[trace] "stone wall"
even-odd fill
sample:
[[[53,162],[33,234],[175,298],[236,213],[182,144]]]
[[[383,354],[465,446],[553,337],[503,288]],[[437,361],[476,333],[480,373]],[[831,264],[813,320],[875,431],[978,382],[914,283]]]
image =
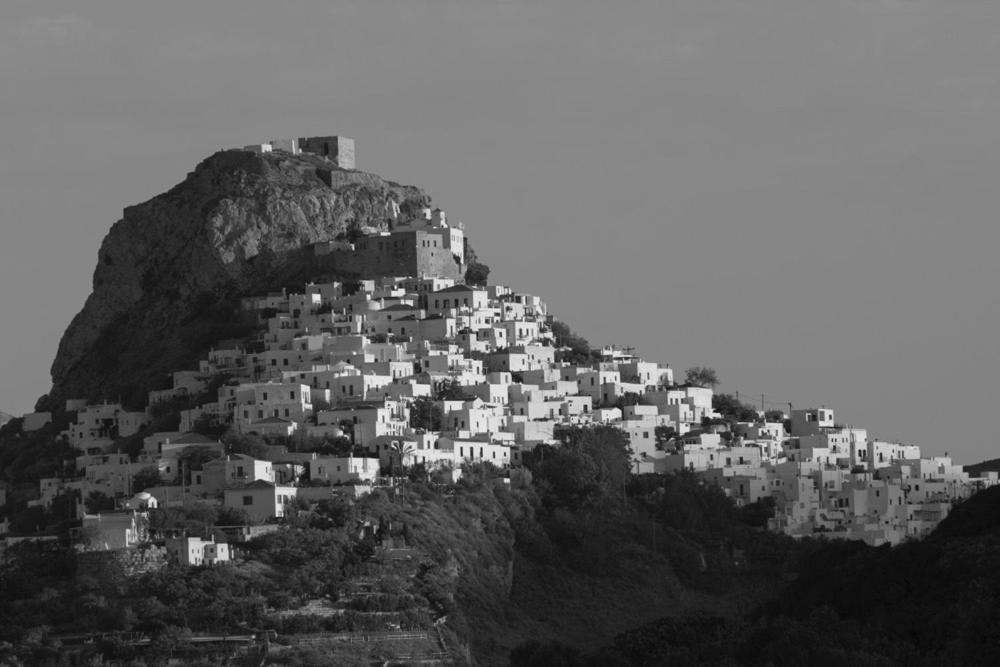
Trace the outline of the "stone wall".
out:
[[[318,136],[298,139],[298,146],[303,151],[330,158],[340,167],[344,169],[355,169],[355,147],[353,139],[339,136]]]
[[[385,236],[371,236],[358,240],[354,250],[324,248],[322,252],[337,272],[362,278],[374,278],[387,275],[408,276],[443,277],[459,280],[464,276],[465,266],[457,261],[450,249],[441,247],[441,235],[420,230],[403,232]],[[431,244],[437,241],[437,248]]]
[[[151,546],[103,551],[86,551],[78,554],[77,576],[89,576],[108,586],[118,585],[124,580],[149,572],[157,570],[167,565],[168,559],[165,547]]]

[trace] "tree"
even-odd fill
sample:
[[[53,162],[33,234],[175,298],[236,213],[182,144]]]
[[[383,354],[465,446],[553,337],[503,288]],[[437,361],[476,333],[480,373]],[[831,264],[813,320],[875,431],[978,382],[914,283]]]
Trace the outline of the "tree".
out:
[[[332,527],[338,528],[353,527],[357,514],[354,503],[341,497],[325,498],[319,501],[315,509],[314,527],[326,529]]]
[[[676,437],[677,433],[673,427],[665,426],[656,426],[654,429],[654,435],[657,449],[662,450],[666,449],[670,442]]]
[[[486,285],[490,271],[490,266],[476,261],[472,261],[468,265],[465,275],[465,284],[481,286]]]
[[[331,404],[325,399],[314,395],[312,399],[313,417],[314,424],[319,412],[330,410]]]
[[[509,664],[513,667],[583,667],[586,663],[579,649],[572,646],[555,641],[543,643],[537,640],[530,640],[517,646],[511,651]]]
[[[437,431],[441,430],[444,418],[443,410],[439,404],[433,399],[426,397],[419,397],[412,403],[410,411],[410,426],[413,428],[419,428],[431,431]]]
[[[205,462],[220,458],[217,450],[211,447],[199,445],[185,448],[178,458],[179,476],[181,471],[185,471],[185,479],[180,480],[185,483],[190,483],[190,474],[191,470],[202,470]]]
[[[581,364],[589,364],[591,360],[591,351],[589,343],[586,339],[575,334],[568,325],[558,320],[553,319],[551,323],[551,329],[555,339],[555,347],[560,348],[569,348],[568,351],[560,350],[556,361],[564,361]]]
[[[616,399],[612,405],[623,411],[625,407],[637,405],[641,404],[642,400],[642,396],[635,392],[625,392],[624,394]]]
[[[344,457],[351,456],[355,448],[351,438],[344,436],[337,436],[335,437],[328,437],[324,438],[321,444],[315,447],[314,451],[325,456]]]
[[[602,426],[589,428],[575,427],[561,430],[559,434],[562,444],[558,449],[541,450],[539,457],[533,465],[533,472],[549,489],[548,502],[573,508],[600,500],[618,500],[631,471],[631,453],[626,435],[617,428]]]
[[[769,410],[765,412],[764,418],[766,422],[777,422],[779,423],[784,421],[785,417],[784,412],[780,410]]]
[[[235,507],[223,506],[218,509],[216,520],[216,524],[226,526],[234,526],[251,525],[255,523],[251,516],[244,509]]]
[[[192,427],[192,431],[210,438],[219,438],[228,430],[228,426],[219,422],[215,417],[209,414],[203,414],[194,421]]]
[[[361,281],[357,280],[347,280],[343,282],[342,288],[342,292],[343,296],[350,296],[355,294],[361,289],[362,285]]]
[[[222,438],[222,442],[226,445],[228,452],[247,455],[257,459],[265,460],[269,452],[266,441],[262,437],[252,434],[241,434],[229,429]]]
[[[137,472],[132,479],[132,489],[133,493],[138,493],[146,489],[160,485],[161,481],[159,470],[154,466],[149,466]]]
[[[409,467],[408,477],[411,482],[427,482],[430,477],[430,473],[425,463],[421,462]]]
[[[395,441],[390,446],[390,476],[396,476],[397,468],[404,477],[407,473],[407,467],[405,463],[406,459],[411,456],[414,450],[413,446],[400,441]]]
[[[470,400],[462,386],[454,379],[443,384],[436,394],[436,400]]]
[[[53,498],[48,514],[54,522],[73,521],[76,517],[76,511],[79,495],[79,491],[65,491]]]
[[[686,371],[685,382],[690,385],[714,389],[719,383],[718,377],[714,369],[707,367],[694,366]]]
[[[751,406],[744,404],[731,395],[722,393],[724,394],[715,394],[712,399],[713,408],[724,417],[730,420],[746,422],[753,422],[757,420],[758,416],[756,409]]]
[[[96,514],[102,511],[109,511],[114,510],[114,499],[98,491],[91,491],[84,501],[84,503],[87,513],[92,514]]]
[[[776,502],[774,498],[770,496],[766,496],[757,501],[743,506],[739,509],[741,522],[753,527],[765,528],[768,524],[768,520],[773,517],[775,512]]]

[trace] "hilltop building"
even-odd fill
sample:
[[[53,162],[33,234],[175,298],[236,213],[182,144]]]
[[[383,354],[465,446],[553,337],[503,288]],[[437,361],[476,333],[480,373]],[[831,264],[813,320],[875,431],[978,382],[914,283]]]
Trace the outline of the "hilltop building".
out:
[[[351,138],[339,136],[319,136],[294,139],[273,139],[263,143],[247,145],[242,149],[260,154],[281,151],[296,155],[304,152],[326,157],[341,169],[356,169],[355,154],[355,142]]]

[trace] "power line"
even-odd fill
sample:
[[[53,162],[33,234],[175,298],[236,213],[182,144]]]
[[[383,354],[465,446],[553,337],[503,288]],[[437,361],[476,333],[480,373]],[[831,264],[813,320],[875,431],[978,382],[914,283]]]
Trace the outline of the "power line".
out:
[[[755,398],[747,398],[747,405],[756,406],[784,407],[788,406],[793,402],[785,400],[769,400],[765,392],[745,392],[741,390],[732,390],[732,394],[737,400],[741,400],[741,395],[748,397],[760,397],[759,399]],[[731,393],[729,392],[719,392],[722,393]]]

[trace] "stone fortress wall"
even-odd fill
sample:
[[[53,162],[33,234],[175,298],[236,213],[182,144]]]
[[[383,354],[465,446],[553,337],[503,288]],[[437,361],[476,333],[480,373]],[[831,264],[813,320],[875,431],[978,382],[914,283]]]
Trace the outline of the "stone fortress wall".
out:
[[[355,143],[353,139],[341,136],[331,135],[327,136],[306,137],[295,139],[273,139],[263,143],[244,146],[243,150],[259,153],[269,153],[277,150],[282,151],[295,155],[305,152],[325,157],[334,162],[341,169],[356,169],[355,152]]]
[[[390,232],[361,237],[354,244],[343,241],[320,242],[313,246],[313,254],[323,265],[340,273],[365,279],[389,275],[433,276],[462,279],[466,270],[464,230],[461,225],[450,226],[443,211],[424,209],[423,217],[395,222]],[[355,169],[355,141],[347,137],[332,135],[291,139],[275,139],[264,143],[245,146],[244,150],[260,153],[283,151],[296,155],[304,152],[326,157],[343,169]],[[333,183],[331,170],[316,168],[316,176],[330,187]]]
[[[443,247],[441,234],[422,230],[406,230],[359,239],[354,245],[354,249],[334,248],[329,253],[330,259],[337,270],[363,278],[372,278],[387,275],[436,276],[461,279],[466,268],[459,255],[453,253],[451,248]]]

